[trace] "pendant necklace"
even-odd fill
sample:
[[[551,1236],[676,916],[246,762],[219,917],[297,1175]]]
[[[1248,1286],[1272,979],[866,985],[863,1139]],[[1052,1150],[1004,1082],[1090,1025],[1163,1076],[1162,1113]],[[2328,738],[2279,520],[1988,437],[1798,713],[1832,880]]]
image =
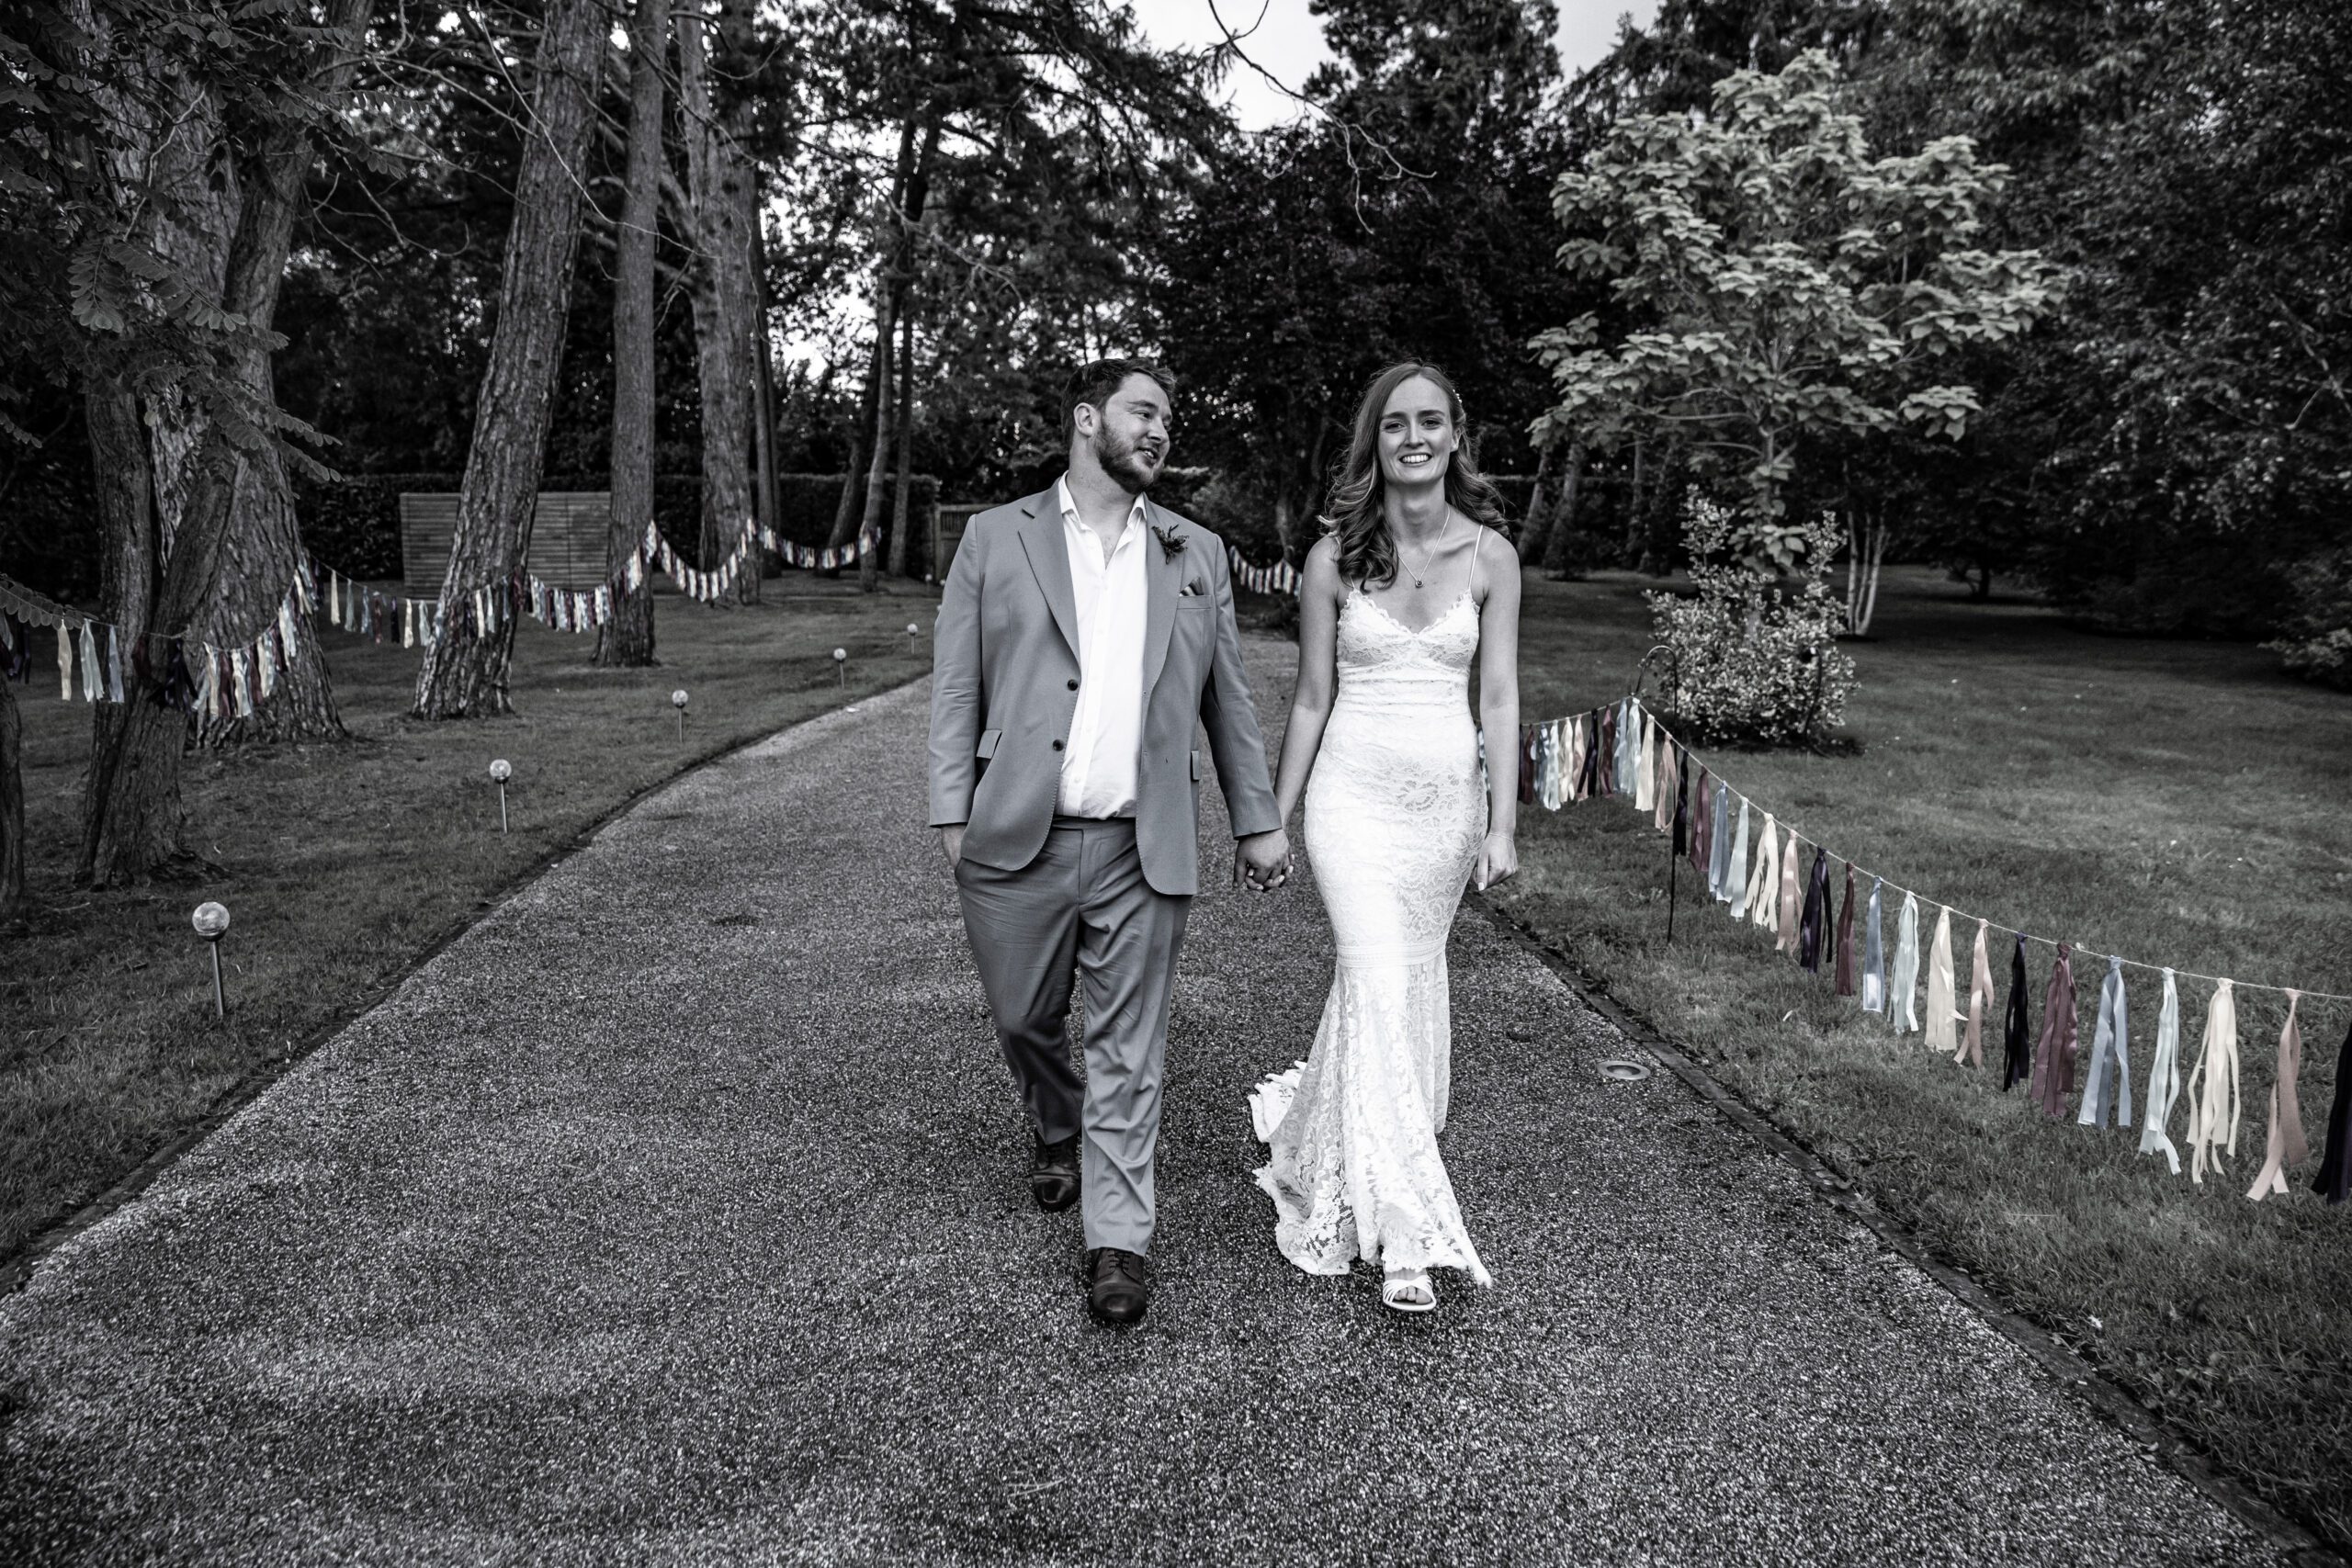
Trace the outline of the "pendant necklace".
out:
[[[1436,544],[1442,541],[1450,526],[1451,513],[1450,508],[1437,536],[1433,537],[1424,552],[1421,569],[1418,571],[1407,567],[1408,575],[1412,578],[1414,586],[1417,591],[1422,588],[1424,576],[1434,553]],[[1403,558],[1403,551],[1400,545],[1399,550],[1400,565]]]

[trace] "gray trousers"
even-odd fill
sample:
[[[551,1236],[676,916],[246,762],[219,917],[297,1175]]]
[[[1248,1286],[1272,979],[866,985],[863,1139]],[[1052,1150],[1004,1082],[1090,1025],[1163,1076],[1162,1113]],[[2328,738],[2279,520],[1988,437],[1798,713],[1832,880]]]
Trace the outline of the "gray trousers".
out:
[[[1148,1253],[1154,1223],[1154,1168],[1165,1043],[1173,980],[1192,897],[1158,893],[1144,878],[1132,819],[1079,822],[1057,818],[1035,860],[1009,872],[963,859],[955,872],[965,923],[1007,1064],[1039,1137],[1054,1142],[1082,1132],[1081,1182],[1084,1245]],[[1072,1062],[1068,1021],[1074,975],[1086,989],[1085,1078],[1082,1089]]]

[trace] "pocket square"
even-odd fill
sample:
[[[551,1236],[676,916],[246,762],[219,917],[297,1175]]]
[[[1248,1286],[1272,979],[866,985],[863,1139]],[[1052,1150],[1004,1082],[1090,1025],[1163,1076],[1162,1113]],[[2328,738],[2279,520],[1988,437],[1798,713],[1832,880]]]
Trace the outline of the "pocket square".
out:
[[[1179,588],[1179,597],[1204,597],[1208,593],[1207,585],[1204,582],[1187,581]]]

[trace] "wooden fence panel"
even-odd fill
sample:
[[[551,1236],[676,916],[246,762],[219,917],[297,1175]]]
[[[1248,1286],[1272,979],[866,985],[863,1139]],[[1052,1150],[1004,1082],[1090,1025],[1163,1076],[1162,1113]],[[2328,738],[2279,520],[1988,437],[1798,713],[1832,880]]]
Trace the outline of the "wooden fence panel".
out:
[[[585,591],[605,581],[609,510],[608,491],[549,491],[537,496],[526,568],[530,573],[556,587]],[[453,492],[402,492],[399,497],[404,594],[412,598],[435,599],[439,595],[452,549],[459,496]]]

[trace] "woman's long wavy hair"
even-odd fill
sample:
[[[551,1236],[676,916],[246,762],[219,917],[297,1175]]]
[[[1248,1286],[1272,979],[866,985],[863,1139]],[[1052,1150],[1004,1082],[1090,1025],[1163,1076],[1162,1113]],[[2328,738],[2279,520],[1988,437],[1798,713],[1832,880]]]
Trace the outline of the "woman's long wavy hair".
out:
[[[1331,482],[1329,511],[1319,520],[1335,539],[1341,581],[1363,587],[1393,585],[1400,567],[1399,552],[1384,515],[1385,481],[1379,460],[1379,426],[1388,400],[1399,385],[1417,378],[1428,380],[1444,395],[1457,437],[1444,479],[1445,499],[1452,507],[1476,522],[1501,530],[1505,507],[1498,489],[1478,472],[1460,397],[1450,378],[1433,365],[1406,361],[1390,367],[1376,375],[1363,397],[1353,421],[1351,445]]]

